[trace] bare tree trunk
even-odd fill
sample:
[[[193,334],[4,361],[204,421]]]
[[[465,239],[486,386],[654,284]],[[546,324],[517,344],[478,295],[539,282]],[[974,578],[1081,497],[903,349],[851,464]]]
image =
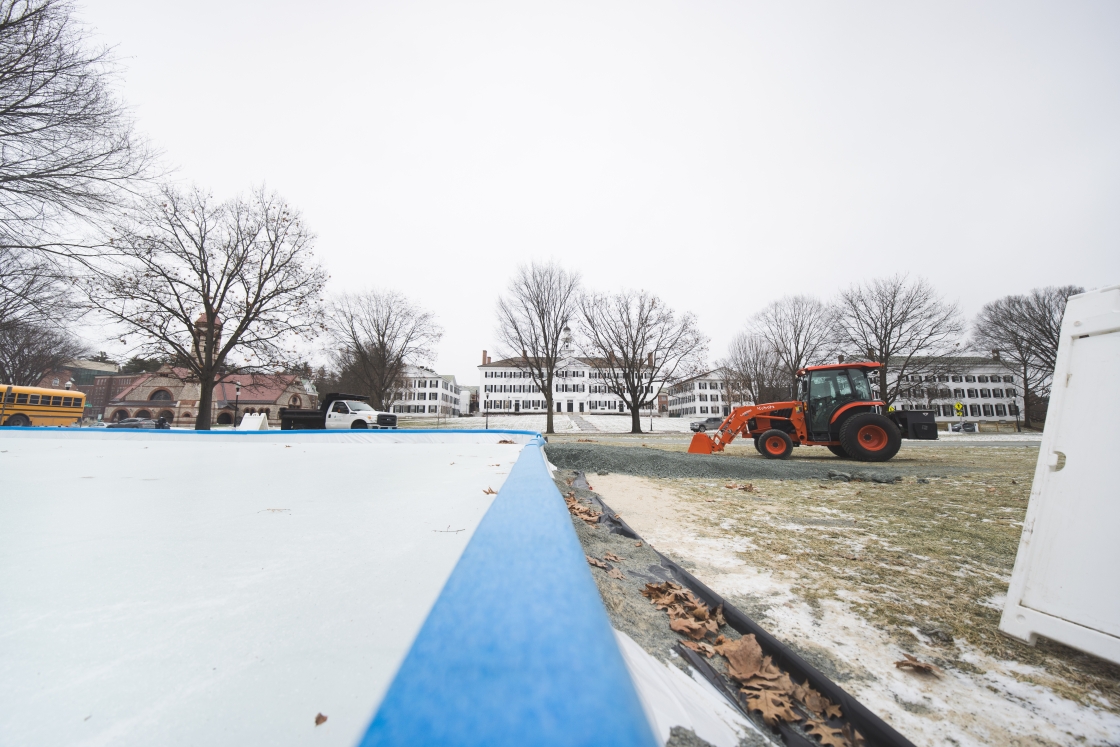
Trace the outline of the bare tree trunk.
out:
[[[549,378],[547,387],[545,391],[546,406],[547,410],[546,419],[546,434],[554,434],[554,405],[552,389],[553,389],[553,379]]]
[[[214,371],[210,371],[208,377],[200,379],[200,388],[198,406],[198,413],[195,424],[195,430],[202,430],[206,431],[211,430],[212,424],[213,397],[214,385]]]
[[[641,434],[642,432],[640,422],[641,417],[639,408],[632,408],[631,413],[632,425],[631,434]],[[635,399],[639,399],[636,396]]]

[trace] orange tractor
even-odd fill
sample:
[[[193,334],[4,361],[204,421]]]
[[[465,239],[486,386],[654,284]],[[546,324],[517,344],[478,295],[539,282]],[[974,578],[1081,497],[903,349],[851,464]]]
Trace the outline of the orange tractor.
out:
[[[910,410],[883,414],[884,402],[873,399],[870,375],[881,367],[880,363],[859,362],[808,367],[797,372],[798,393],[795,401],[760,404],[734,408],[711,436],[703,432],[695,433],[689,448],[690,453],[709,454],[720,451],[738,435],[752,437],[757,450],[766,458],[787,459],[796,446],[825,446],[836,455],[863,461],[888,461],[898,452],[902,438],[937,439],[937,430],[932,412]]]

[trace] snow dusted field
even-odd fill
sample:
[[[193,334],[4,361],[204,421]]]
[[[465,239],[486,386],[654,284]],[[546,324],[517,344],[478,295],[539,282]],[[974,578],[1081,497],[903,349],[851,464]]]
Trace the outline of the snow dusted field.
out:
[[[554,413],[554,430],[558,433],[629,433],[631,429],[630,416]],[[447,419],[441,419],[438,426],[434,418],[410,418],[402,415],[399,422],[401,428],[424,428],[481,429],[486,427],[487,420],[486,416],[477,416]],[[542,414],[523,415],[489,415],[489,429],[527,430],[544,433],[546,425],[546,416]],[[689,423],[696,419],[654,417],[652,423],[652,433],[689,433]],[[643,432],[650,432],[650,418],[646,417],[640,422]]]
[[[1120,734],[1120,667],[1044,640],[1034,648],[1000,634],[997,627],[1025,513],[1037,448],[1019,445],[983,449],[986,433],[973,446],[905,445],[894,463],[944,472],[921,483],[911,476],[894,485],[814,480],[752,480],[749,492],[725,480],[646,478],[614,473],[590,476],[594,489],[652,546],[677,561],[824,672],[918,746],[1115,745]],[[917,674],[894,667],[906,652],[943,668],[942,676]],[[738,458],[761,459],[742,448]],[[831,459],[810,453],[795,459]]]

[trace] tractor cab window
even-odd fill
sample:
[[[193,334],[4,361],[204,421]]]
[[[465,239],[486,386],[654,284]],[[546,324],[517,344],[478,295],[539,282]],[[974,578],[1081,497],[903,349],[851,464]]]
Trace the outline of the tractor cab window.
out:
[[[870,389],[866,378],[862,371],[854,370],[849,378],[849,371],[844,369],[814,371],[810,373],[808,403],[810,430],[815,433],[823,433],[828,431],[831,417],[837,408],[848,402],[871,399]]]
[[[871,389],[866,375],[862,370],[854,369],[849,369],[848,372],[856,400],[869,400],[873,399]]]

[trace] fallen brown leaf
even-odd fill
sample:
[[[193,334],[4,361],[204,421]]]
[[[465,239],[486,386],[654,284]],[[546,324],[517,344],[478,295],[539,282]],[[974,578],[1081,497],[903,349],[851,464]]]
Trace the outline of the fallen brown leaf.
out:
[[[746,682],[763,670],[764,658],[762,650],[753,634],[748,634],[735,641],[725,640],[714,649],[728,661],[728,673],[730,678],[739,682]]]
[[[609,570],[607,575],[613,578],[621,580],[626,578],[617,568],[613,568]]]
[[[916,671],[941,675],[943,670],[931,663],[923,662],[909,654],[904,653],[904,660],[894,662],[897,668],[907,668]]]
[[[484,490],[484,494],[491,495],[495,495],[497,491],[495,491],[490,487],[488,487],[488,488]]]
[[[620,562],[624,559],[610,552],[606,552],[604,556],[605,559],[612,562]]]
[[[605,569],[610,568],[607,564],[601,560],[598,559],[591,556],[585,555],[588,563],[593,566]]]
[[[827,747],[852,747],[851,743],[842,729],[833,727],[824,722],[813,719],[808,719],[804,725],[805,731],[819,740],[821,744]]]
[[[592,443],[597,442],[593,439],[584,439],[580,438],[582,439],[577,439],[577,442],[590,443]]]
[[[503,439],[504,440],[500,440],[496,443],[501,444],[515,444],[515,441],[511,440]]]
[[[319,712],[315,718],[315,725],[318,726],[327,721],[328,717]]]
[[[711,658],[716,652],[712,645],[701,641],[681,641],[681,645],[682,645],[704,655],[708,658]]]
[[[572,486],[574,482],[574,478],[567,478],[565,481],[568,486]]]
[[[638,541],[634,543],[635,548],[636,547],[640,547],[644,544],[640,541]]]
[[[743,691],[749,708],[760,712],[765,722],[772,727],[780,721],[794,722],[799,720],[799,716],[793,711],[791,702],[783,693],[768,690],[764,691]]]
[[[794,685],[792,692],[793,697],[815,715],[822,718],[839,718],[842,714],[841,709],[827,698],[806,683],[799,685]]]
[[[593,510],[588,506],[582,503],[576,499],[574,492],[570,492],[564,499],[570,513],[589,524],[598,524],[600,513]]]

